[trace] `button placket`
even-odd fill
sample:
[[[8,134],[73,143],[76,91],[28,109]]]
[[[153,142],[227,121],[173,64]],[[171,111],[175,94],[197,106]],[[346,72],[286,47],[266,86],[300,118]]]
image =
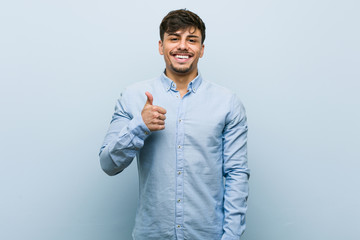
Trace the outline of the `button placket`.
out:
[[[175,198],[176,202],[175,209],[176,207],[175,213],[176,211],[175,222],[177,239],[183,239],[183,227],[182,229],[183,223],[183,190],[184,176],[183,172],[184,160],[184,126],[183,122],[185,111],[184,112],[185,105],[184,98],[179,99],[178,117],[177,117],[178,121],[176,125],[177,129],[176,146],[176,194]]]

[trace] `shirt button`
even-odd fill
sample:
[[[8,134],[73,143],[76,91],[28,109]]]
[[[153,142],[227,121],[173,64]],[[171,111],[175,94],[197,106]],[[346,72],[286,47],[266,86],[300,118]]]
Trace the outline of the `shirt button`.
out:
[[[178,145],[179,150],[181,147],[181,145]]]
[[[183,119],[179,119],[179,122],[183,121],[181,120]]]
[[[182,201],[179,199],[176,201],[179,203]]]
[[[177,228],[180,228],[182,226],[178,225],[177,224]]]
[[[144,132],[146,136],[147,135],[150,133],[147,131]]]
[[[181,171],[180,172],[179,170],[178,175],[181,175]]]

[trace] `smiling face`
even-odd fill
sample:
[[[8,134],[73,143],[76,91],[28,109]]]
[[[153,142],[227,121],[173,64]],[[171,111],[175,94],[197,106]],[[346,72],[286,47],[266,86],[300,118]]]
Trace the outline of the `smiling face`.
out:
[[[191,76],[196,77],[197,73],[197,65],[199,58],[203,57],[204,50],[204,46],[201,41],[201,33],[199,29],[192,27],[183,30],[179,30],[175,32],[171,33],[164,33],[163,41],[159,40],[159,51],[161,55],[164,55],[164,59],[166,64],[166,71],[167,75],[178,76],[183,76],[187,75]]]

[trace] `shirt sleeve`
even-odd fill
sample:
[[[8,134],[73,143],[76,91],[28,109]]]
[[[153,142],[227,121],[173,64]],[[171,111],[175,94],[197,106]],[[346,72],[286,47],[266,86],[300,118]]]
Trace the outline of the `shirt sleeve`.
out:
[[[100,155],[100,164],[105,173],[111,176],[122,172],[132,161],[136,155],[143,146],[145,140],[151,133],[143,121],[140,111],[133,116],[132,114],[127,111],[126,102],[122,94],[120,98],[117,102],[115,107],[115,111],[112,118],[109,129],[105,137],[104,142],[100,150],[99,157]]]
[[[247,164],[247,121],[244,107],[240,101],[236,96],[233,96],[232,101],[232,106],[231,111],[228,115],[227,122],[223,132],[223,175],[225,179],[224,210],[224,215],[223,232],[222,240],[239,240],[245,229],[245,215],[247,208],[248,186],[248,181],[250,174]]]

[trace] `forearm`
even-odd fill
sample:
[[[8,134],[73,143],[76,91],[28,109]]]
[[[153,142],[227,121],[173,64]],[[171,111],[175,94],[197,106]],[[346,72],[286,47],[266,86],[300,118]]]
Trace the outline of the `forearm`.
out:
[[[248,174],[249,170],[244,168],[245,169],[235,169],[227,174],[225,178],[224,208],[224,223],[223,228],[224,232],[222,240],[239,240],[245,229],[245,216],[247,208],[248,188],[248,180],[249,176]]]
[[[122,171],[131,163],[133,159],[142,147],[143,147],[145,139],[149,136],[150,132],[142,120],[140,116],[131,120],[124,124],[124,122],[116,121],[112,123],[106,136],[103,146],[100,151],[100,163],[103,170],[109,175],[116,175]]]

